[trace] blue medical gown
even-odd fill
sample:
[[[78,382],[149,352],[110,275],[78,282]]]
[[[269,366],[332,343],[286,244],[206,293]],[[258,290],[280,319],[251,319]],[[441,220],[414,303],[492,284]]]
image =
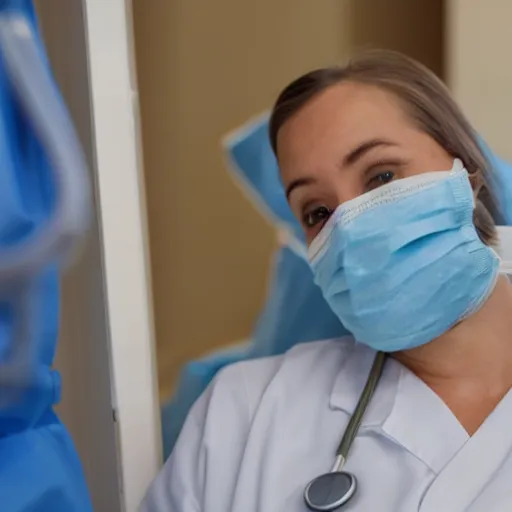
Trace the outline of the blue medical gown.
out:
[[[310,268],[304,258],[289,248],[283,246],[275,256],[271,284],[267,299],[252,336],[244,347],[223,350],[190,363],[183,368],[175,395],[162,408],[162,421],[164,452],[165,457],[169,456],[190,407],[208,385],[217,372],[226,365],[240,360],[281,354],[297,343],[331,338],[347,334],[346,330],[332,312],[322,296],[319,288],[314,285]],[[302,236],[300,226],[289,209],[279,177],[278,167],[268,139],[268,118],[262,118],[245,129],[227,146],[236,176],[250,192],[248,196],[257,198],[256,202],[266,216],[277,225],[284,226],[300,243]],[[485,143],[480,142],[494,171],[494,188],[497,192],[502,213],[507,223],[512,223],[512,166],[494,154]]]
[[[0,489],[0,510],[7,512],[91,512],[92,508],[80,462],[68,432],[53,411],[53,406],[60,400],[61,384],[58,373],[52,368],[58,337],[59,311],[59,275],[57,266],[50,265],[31,281],[32,318],[35,352],[33,362],[33,376],[29,384],[16,394],[6,387],[0,387]],[[43,149],[36,138],[10,87],[3,64],[0,60],[0,251],[30,235],[49,214],[54,204],[54,189],[50,167]],[[7,361],[13,336],[14,320],[19,313],[6,295],[0,298],[0,361]],[[30,0],[14,2],[35,26],[35,15]]]

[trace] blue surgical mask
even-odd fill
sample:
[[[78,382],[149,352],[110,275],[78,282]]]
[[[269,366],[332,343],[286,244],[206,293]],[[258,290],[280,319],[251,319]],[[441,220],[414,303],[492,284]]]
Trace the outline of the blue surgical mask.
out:
[[[315,278],[331,308],[356,340],[378,350],[390,352],[418,347],[436,338],[479,309],[494,289],[499,273],[499,259],[496,253],[480,240],[473,222],[474,198],[468,175],[460,160],[455,160],[452,170],[428,173],[395,181],[343,204],[336,210],[309,248],[309,257]]]

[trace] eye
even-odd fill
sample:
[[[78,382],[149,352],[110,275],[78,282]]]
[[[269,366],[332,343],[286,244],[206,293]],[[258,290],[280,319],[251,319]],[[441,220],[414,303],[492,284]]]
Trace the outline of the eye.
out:
[[[303,216],[303,224],[308,228],[312,228],[316,226],[321,223],[325,223],[333,212],[327,206],[319,206],[307,212]]]
[[[371,190],[377,188],[390,182],[394,179],[395,175],[394,171],[385,171],[377,174],[369,180],[368,185],[368,189]]]

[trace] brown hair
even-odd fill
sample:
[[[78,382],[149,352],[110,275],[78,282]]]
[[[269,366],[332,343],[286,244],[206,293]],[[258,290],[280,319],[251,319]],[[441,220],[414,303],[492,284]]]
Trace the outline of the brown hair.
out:
[[[495,242],[496,234],[495,223],[502,220],[497,201],[492,188],[492,178],[490,166],[478,142],[475,132],[441,80],[432,72],[424,66],[411,58],[397,52],[385,50],[371,50],[363,53],[353,59],[345,67],[332,67],[315,70],[302,76],[294,81],[281,92],[272,111],[269,129],[272,148],[277,156],[277,139],[280,128],[309,101],[328,88],[341,82],[350,81],[376,86],[392,93],[399,99],[406,112],[419,128],[431,137],[452,156],[460,158],[463,162],[477,191],[477,202],[474,217],[475,226],[483,242],[489,245]]]

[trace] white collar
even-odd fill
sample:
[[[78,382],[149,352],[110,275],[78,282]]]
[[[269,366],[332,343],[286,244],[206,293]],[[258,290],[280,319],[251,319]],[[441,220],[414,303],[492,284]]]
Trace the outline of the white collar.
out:
[[[439,473],[443,468],[468,440],[469,436],[446,405],[428,386],[405,367],[392,358],[388,358],[379,384],[364,416],[361,426],[361,432],[367,429],[377,430],[394,442],[398,444],[429,466],[435,473]],[[369,374],[375,355],[374,351],[363,345],[353,342],[334,382],[330,399],[330,408],[339,409],[351,415],[354,411]]]

